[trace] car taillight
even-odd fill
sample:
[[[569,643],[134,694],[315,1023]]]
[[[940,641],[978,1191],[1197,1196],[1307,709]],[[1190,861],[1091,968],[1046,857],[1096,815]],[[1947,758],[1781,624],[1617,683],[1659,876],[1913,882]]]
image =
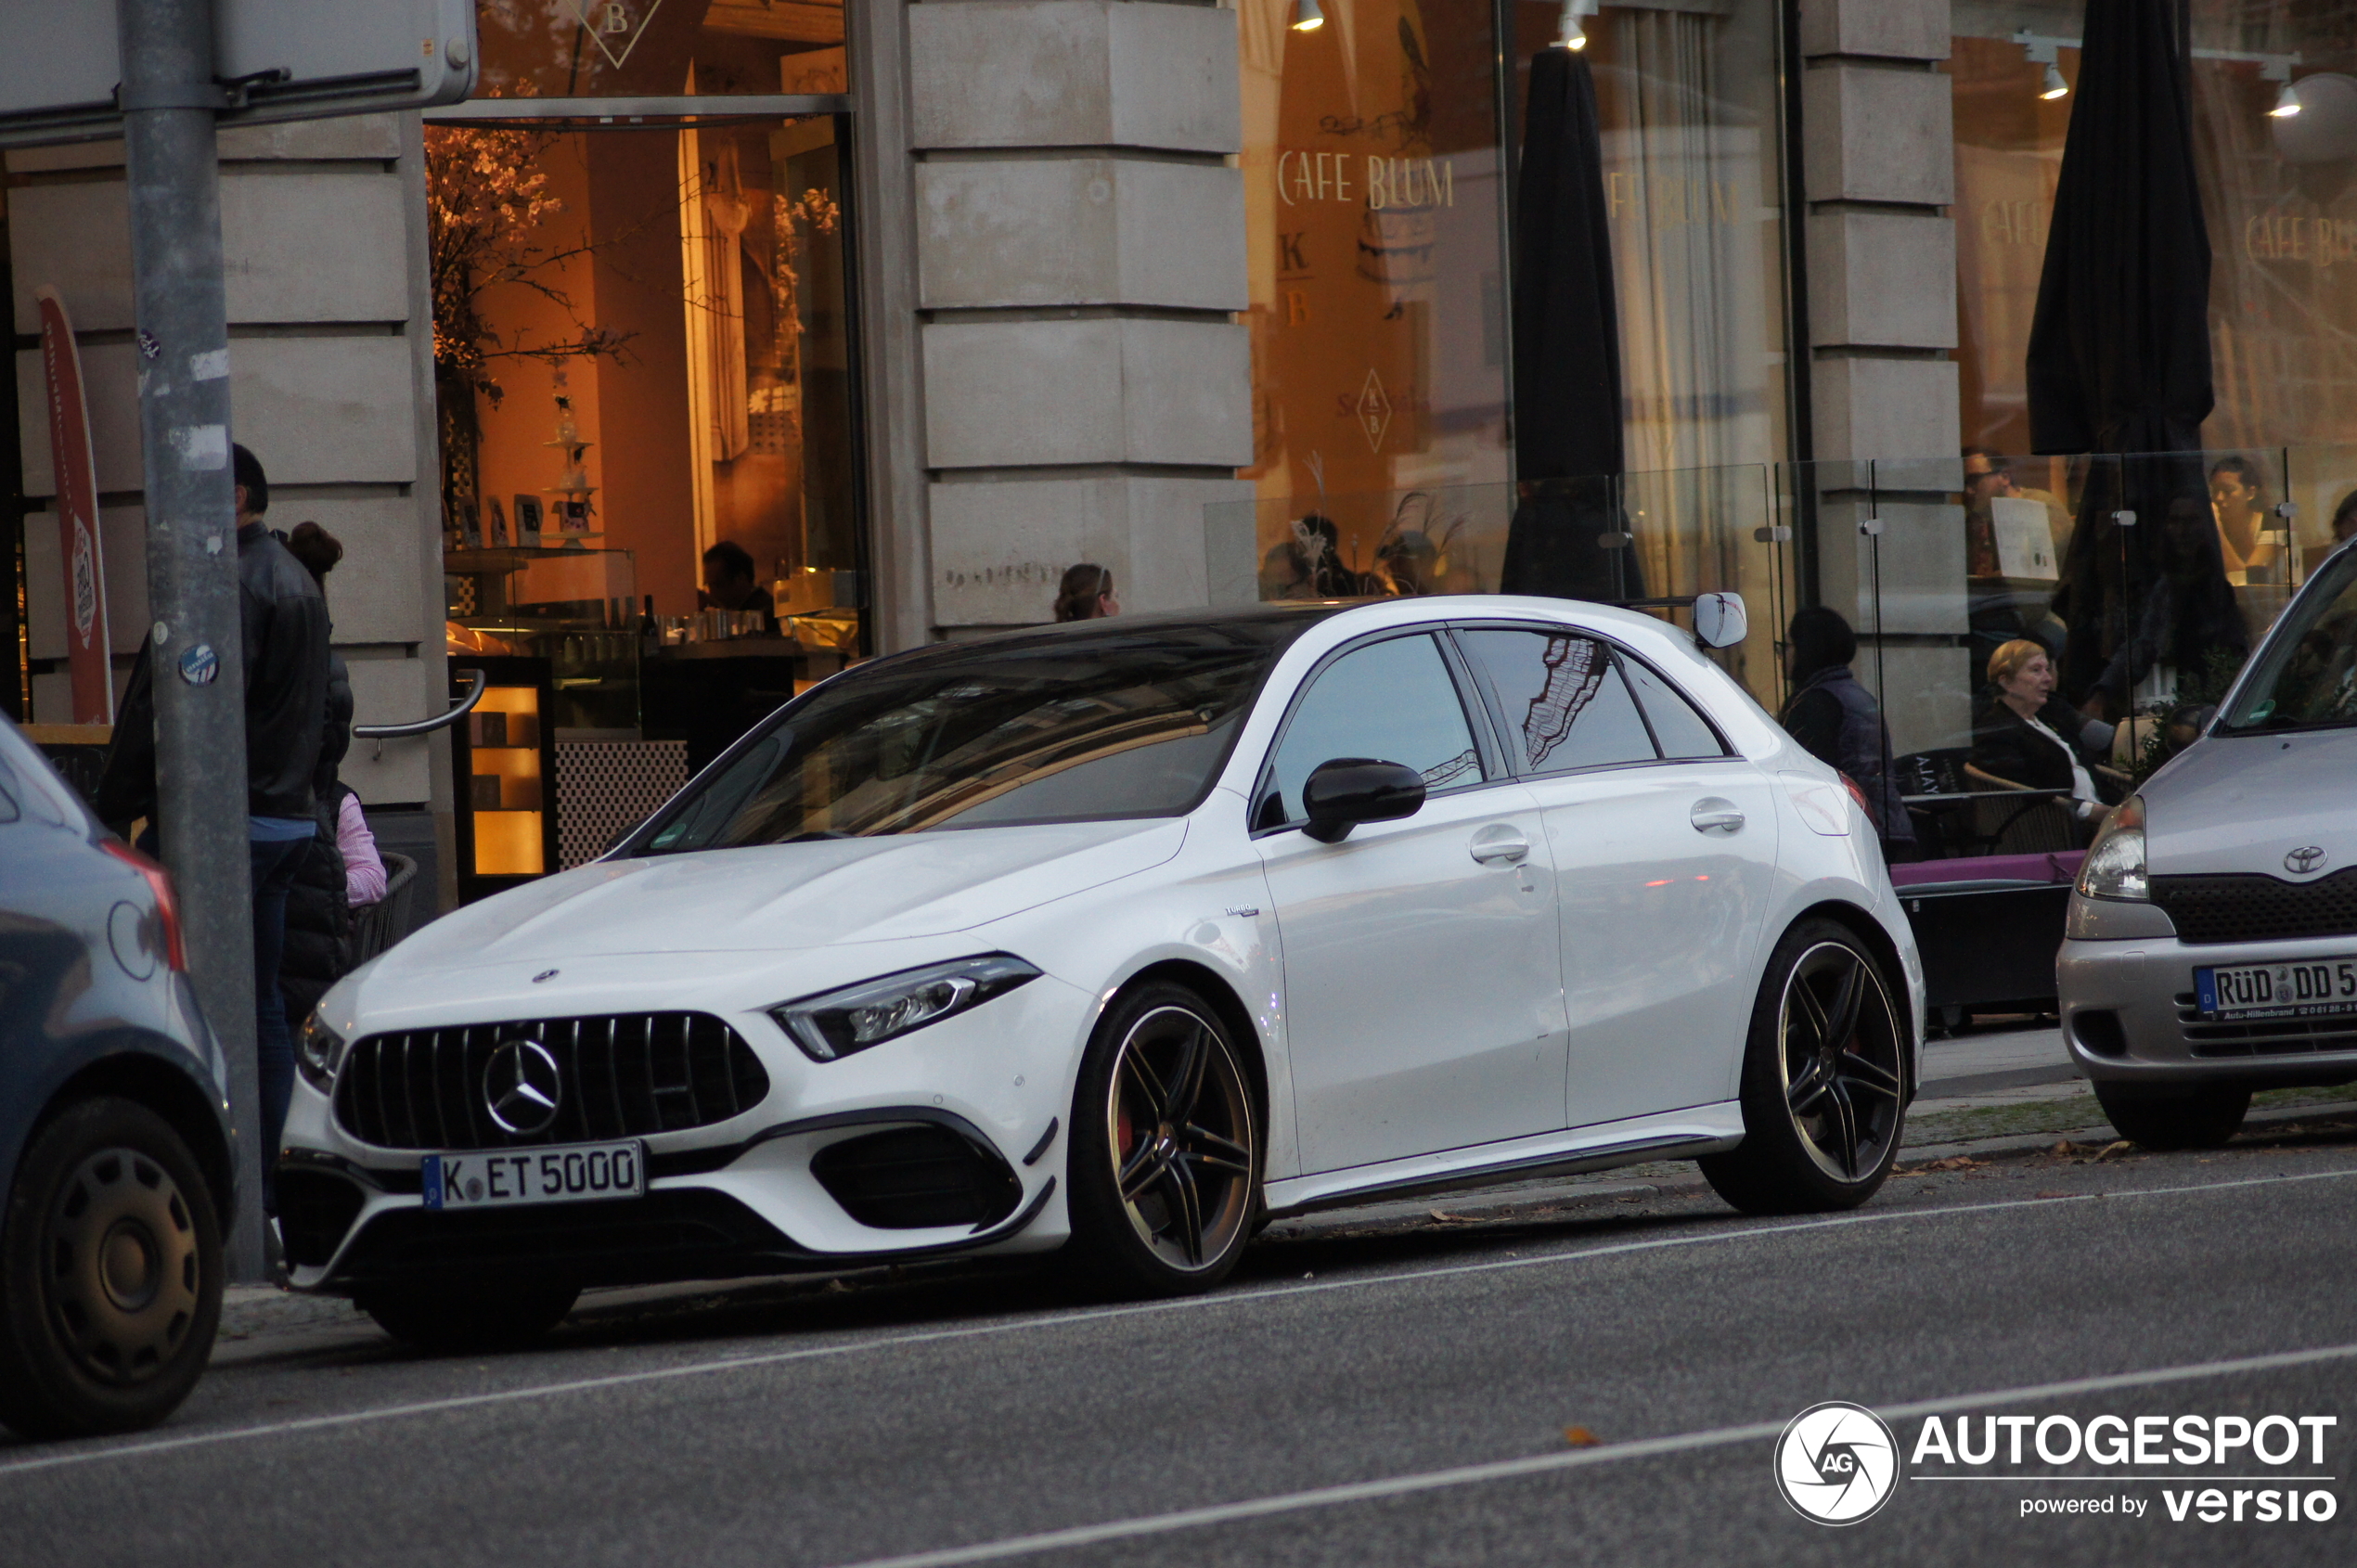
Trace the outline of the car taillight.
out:
[[[1845,772],[1839,776],[1846,790],[1870,822],[1874,821],[1874,814],[1859,784]]]
[[[170,877],[163,868],[135,849],[115,839],[102,840],[98,847],[138,871],[148,882],[156,900],[158,917],[161,925],[167,963],[172,970],[186,973],[187,967],[182,929]]]

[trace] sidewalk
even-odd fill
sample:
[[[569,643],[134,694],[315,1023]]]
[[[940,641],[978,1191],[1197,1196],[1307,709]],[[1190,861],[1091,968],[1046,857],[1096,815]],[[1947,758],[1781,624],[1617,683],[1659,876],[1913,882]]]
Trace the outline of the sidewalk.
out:
[[[1927,1042],[1924,1051],[1922,1096],[1949,1098],[2023,1086],[2069,1082],[2079,1077],[2070,1060],[2059,1027],[1968,1035],[1961,1038]]]

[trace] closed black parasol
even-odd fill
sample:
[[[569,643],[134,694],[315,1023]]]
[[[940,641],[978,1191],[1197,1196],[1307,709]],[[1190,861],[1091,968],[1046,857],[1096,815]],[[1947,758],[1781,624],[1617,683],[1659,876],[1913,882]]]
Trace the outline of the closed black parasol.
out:
[[[1585,57],[1563,48],[1547,48],[1532,58],[1518,190],[1513,312],[1515,443],[1522,491],[1509,533],[1500,585],[1506,592],[1608,600],[1643,596],[1632,550],[1604,548],[1603,535],[1623,535],[1616,482],[1624,469],[1620,349],[1594,84]]]
[[[2160,455],[2090,464],[2054,609],[2070,631],[2062,686],[2075,702],[2100,691],[2114,714],[2125,712],[2131,686],[2158,662],[2182,662],[2192,651],[2195,636],[2170,636],[2160,649],[2148,631],[2156,591],[2188,600],[2162,618],[2196,636],[2226,639],[2238,653],[2244,639],[2224,578],[2215,539],[2166,522],[2190,501],[2208,510],[2199,457],[2200,428],[2214,404],[2208,313],[2211,249],[2196,181],[2187,69],[2173,6],[2152,0],[2088,0],[2081,58],[2028,353],[2027,381],[2033,448],[2040,454]],[[2136,520],[2125,528],[2114,521],[2124,510]]]

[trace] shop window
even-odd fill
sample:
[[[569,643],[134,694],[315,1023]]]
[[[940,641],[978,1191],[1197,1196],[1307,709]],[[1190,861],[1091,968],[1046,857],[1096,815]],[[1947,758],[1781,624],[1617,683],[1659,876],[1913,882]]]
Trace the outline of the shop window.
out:
[[[722,95],[833,95],[846,92],[844,0],[480,0],[477,9],[481,67],[478,97],[669,96],[686,93]]]

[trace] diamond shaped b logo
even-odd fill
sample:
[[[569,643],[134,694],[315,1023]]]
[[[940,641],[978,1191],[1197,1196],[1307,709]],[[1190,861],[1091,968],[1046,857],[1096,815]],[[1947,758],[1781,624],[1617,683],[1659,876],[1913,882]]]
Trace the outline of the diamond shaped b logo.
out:
[[[584,29],[614,68],[620,70],[642,36],[663,0],[567,0],[568,6],[578,18]]]

